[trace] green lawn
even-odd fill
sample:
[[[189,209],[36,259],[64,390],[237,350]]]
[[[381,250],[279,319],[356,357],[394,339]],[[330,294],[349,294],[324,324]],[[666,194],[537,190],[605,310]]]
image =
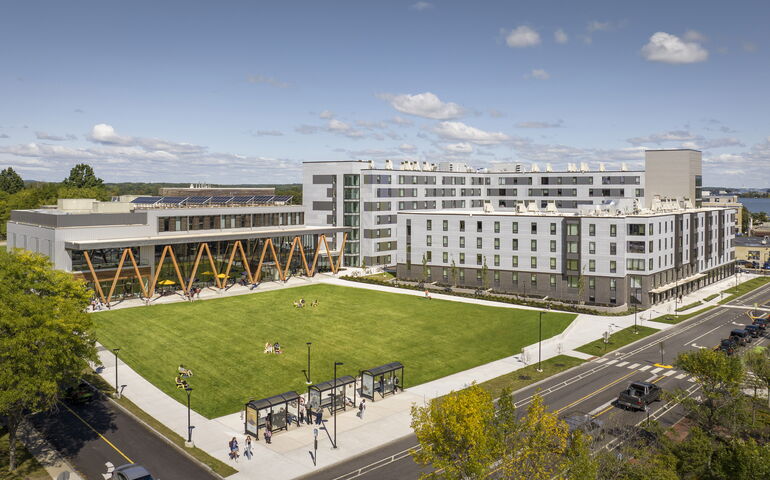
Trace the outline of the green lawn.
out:
[[[634,325],[618,331],[610,336],[609,343],[605,345],[604,340],[600,339],[586,344],[574,350],[591,355],[600,356],[607,352],[615,350],[654,333],[658,331],[658,329],[642,326],[637,326],[638,334],[634,334]]]
[[[723,291],[726,295],[718,304],[723,304],[729,302],[738,297],[745,294],[770,282],[770,276],[764,276],[762,277],[757,277],[742,283],[735,287],[729,288]]]
[[[331,381],[334,360],[346,363],[338,369],[338,375],[357,375],[359,371],[393,361],[405,363],[405,386],[419,384],[520,352],[521,348],[537,341],[538,312],[534,311],[483,306],[347,287],[314,285],[221,299],[115,310],[94,314],[98,340],[107,348],[121,347],[120,357],[156,386],[181,402],[186,401],[186,393],[175,388],[176,368],[181,362],[193,370],[195,376],[191,380],[193,409],[210,418],[237,412],[248,399],[265,397],[291,390],[302,392],[306,388],[302,372],[307,362],[306,342],[312,342],[312,381]],[[549,313],[543,324],[544,339],[558,334],[575,318],[573,314]],[[278,355],[263,354],[263,348],[266,341],[280,342],[285,353]],[[292,304],[301,298],[309,303],[318,298],[319,307],[294,308]]]

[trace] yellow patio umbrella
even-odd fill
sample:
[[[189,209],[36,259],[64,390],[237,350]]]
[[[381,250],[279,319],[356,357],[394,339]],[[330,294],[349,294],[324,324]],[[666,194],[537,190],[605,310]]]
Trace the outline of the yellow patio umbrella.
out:
[[[225,273],[221,273],[216,276],[221,279],[226,278],[227,278],[227,275],[223,274]]]
[[[171,280],[163,280],[158,282],[158,285],[168,286],[171,285],[175,285],[173,284],[177,283]]]
[[[205,271],[201,274],[204,275],[213,275],[213,272],[209,271]]]

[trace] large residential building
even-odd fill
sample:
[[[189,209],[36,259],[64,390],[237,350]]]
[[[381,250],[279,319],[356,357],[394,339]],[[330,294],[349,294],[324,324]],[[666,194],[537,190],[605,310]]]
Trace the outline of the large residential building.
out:
[[[743,223],[743,205],[740,203],[738,195],[720,194],[707,194],[702,197],[702,206],[707,207],[728,207],[736,210],[737,214],[736,219],[736,232],[740,234],[745,234],[742,227]]]
[[[55,207],[12,211],[8,227],[7,249],[20,248],[48,255],[56,268],[86,279],[105,303],[120,297],[151,294],[155,287],[166,285],[182,290],[201,285],[224,285],[229,279],[255,282],[261,279],[282,279],[293,273],[311,275],[319,269],[335,269],[339,258],[333,243],[335,236],[344,232],[345,228],[326,225],[306,225],[303,206],[288,205],[290,197],[252,196],[125,197],[111,202],[100,202],[90,199],[60,200]]]
[[[398,213],[398,236],[397,273],[399,278],[440,283],[559,300],[599,305],[637,304],[642,307],[680,295],[732,274],[734,262],[734,210],[712,208],[691,208],[684,202],[670,201],[656,204],[653,209],[642,208],[627,212],[611,207],[588,208],[578,213],[560,212],[552,208],[548,211],[495,211],[491,208],[475,210],[406,211]]]

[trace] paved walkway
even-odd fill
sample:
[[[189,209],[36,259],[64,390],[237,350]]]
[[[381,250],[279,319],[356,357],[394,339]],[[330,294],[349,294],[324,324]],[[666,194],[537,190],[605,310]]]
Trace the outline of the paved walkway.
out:
[[[62,473],[69,472],[69,480],[83,480],[68,463],[43,437],[29,422],[25,421],[19,426],[18,437],[19,442],[23,444],[29,452],[48,473],[52,479],[56,479]]]
[[[274,435],[272,445],[266,445],[261,441],[255,442],[253,459],[242,457],[236,462],[228,461],[227,442],[235,435],[243,446],[243,417],[237,413],[209,420],[193,412],[192,417],[194,443],[214,457],[232,464],[240,472],[228,478],[239,479],[254,479],[258,478],[289,479],[311,472],[315,469],[348,459],[410,434],[410,409],[413,404],[423,404],[431,399],[465,387],[473,382],[482,382],[514,371],[537,361],[537,343],[511,356],[408,389],[398,394],[368,404],[364,420],[357,418],[355,408],[337,415],[338,449],[331,449],[332,418],[327,416],[324,421],[327,430],[319,429],[318,467],[314,467],[311,454],[313,439],[312,428],[304,426]],[[120,361],[118,366],[121,385],[126,385],[122,393],[149,414],[182,436],[187,434],[187,408],[165,394]],[[562,334],[542,342],[542,360],[564,353],[583,359],[590,358],[574,349],[599,338],[608,330],[614,331],[634,325],[634,315],[608,317],[580,314]],[[422,295],[422,292],[341,280],[325,273],[313,278],[292,278],[285,284],[263,283],[255,292],[319,283],[377,290],[407,295]],[[636,320],[638,324],[661,329],[672,328],[670,324],[651,322],[651,318],[674,311],[674,301],[637,313]],[[734,285],[735,279],[725,279],[684,297],[679,305],[692,303]],[[435,293],[432,298],[508,308],[538,309],[527,307]],[[110,351],[103,349],[98,353],[105,368],[99,373],[114,387],[114,357]],[[250,293],[247,287],[236,286],[223,293],[203,292],[202,299]],[[112,308],[142,305],[140,300],[130,300]],[[180,297],[163,297],[158,303],[186,301]],[[696,309],[719,302],[718,297]],[[741,281],[746,281],[755,276],[742,275]]]

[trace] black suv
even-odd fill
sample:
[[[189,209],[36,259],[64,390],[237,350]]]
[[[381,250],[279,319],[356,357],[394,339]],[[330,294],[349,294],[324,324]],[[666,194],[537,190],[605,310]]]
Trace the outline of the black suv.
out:
[[[721,351],[728,355],[732,355],[735,351],[737,347],[736,342],[732,339],[723,339],[720,343],[715,350],[717,351]]]
[[[749,333],[752,338],[756,338],[760,337],[762,332],[761,332],[760,328],[756,325],[747,325],[746,327],[745,325],[745,330]]]
[[[744,346],[752,341],[751,335],[745,330],[741,329],[733,329],[730,334],[730,338],[734,338],[740,346]]]

